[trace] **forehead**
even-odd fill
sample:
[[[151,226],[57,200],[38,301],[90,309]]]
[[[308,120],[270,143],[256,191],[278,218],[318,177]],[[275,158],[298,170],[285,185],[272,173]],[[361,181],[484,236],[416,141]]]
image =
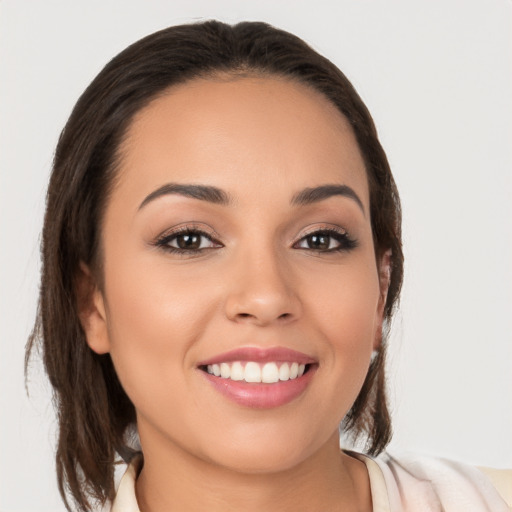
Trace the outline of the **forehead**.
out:
[[[358,188],[362,197],[367,201],[367,180],[363,161],[350,124],[334,105],[319,92],[303,84],[279,78],[259,77],[245,77],[226,79],[198,79],[169,89],[136,114],[130,126],[122,148],[119,185],[135,194],[143,194],[170,181],[199,182],[235,190],[241,187],[263,190],[269,181],[273,181],[286,187],[291,195],[295,189],[327,183],[342,183]]]

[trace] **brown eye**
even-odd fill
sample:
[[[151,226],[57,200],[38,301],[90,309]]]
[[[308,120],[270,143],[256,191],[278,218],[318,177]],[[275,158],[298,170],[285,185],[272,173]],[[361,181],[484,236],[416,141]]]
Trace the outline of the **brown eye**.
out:
[[[220,243],[215,240],[208,234],[199,230],[188,229],[183,231],[168,234],[156,241],[156,245],[170,252],[185,254],[200,253],[204,250],[222,247]]]
[[[175,238],[175,243],[178,248],[188,250],[198,250],[201,246],[201,241],[202,235],[194,233],[187,233],[185,234],[177,235]]]
[[[330,235],[321,233],[315,234],[310,235],[305,238],[307,246],[311,249],[322,250],[326,250],[330,249],[331,239]]]
[[[332,252],[348,250],[355,248],[357,246],[357,242],[351,238],[349,236],[346,232],[341,232],[334,230],[319,230],[309,234],[300,239],[294,246],[294,248],[320,252]]]

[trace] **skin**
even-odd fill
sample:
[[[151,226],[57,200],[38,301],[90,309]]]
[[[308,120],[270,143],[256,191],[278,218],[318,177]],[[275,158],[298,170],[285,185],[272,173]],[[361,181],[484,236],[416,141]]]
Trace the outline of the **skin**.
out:
[[[305,86],[276,78],[247,77],[234,79],[200,80],[173,88],[137,114],[124,141],[118,180],[107,206],[102,231],[104,283],[101,288],[94,283],[93,274],[83,265],[84,277],[93,288],[90,305],[83,309],[82,320],[90,348],[99,353],[110,353],[123,386],[135,406],[145,463],[135,486],[141,511],[196,510],[225,511],[372,510],[367,471],[362,463],[339,451],[338,425],[354,401],[364,381],[372,352],[380,342],[388,269],[384,263],[376,262],[369,213],[369,190],[363,161],[349,123],[327,99]],[[302,352],[317,360],[316,372],[305,392],[290,403],[270,409],[255,409],[234,403],[212,388],[197,363],[234,348],[243,347],[285,347]],[[175,194],[162,194],[140,206],[151,193],[168,183],[214,185],[230,196],[231,204],[223,205]],[[213,238],[201,238],[202,251],[175,254],[156,242],[179,225],[203,230]],[[306,205],[291,204],[294,194],[306,188],[327,184],[349,185],[361,202],[340,194]],[[308,232],[330,228],[349,235],[357,246],[337,251],[312,249]],[[328,237],[332,248],[341,243]]]

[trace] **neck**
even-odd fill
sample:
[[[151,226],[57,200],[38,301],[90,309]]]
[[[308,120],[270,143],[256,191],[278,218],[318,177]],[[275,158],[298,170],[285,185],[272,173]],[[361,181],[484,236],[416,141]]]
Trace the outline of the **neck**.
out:
[[[176,510],[222,512],[243,510],[247,512],[294,512],[298,509],[327,512],[345,510],[371,512],[371,499],[368,476],[364,464],[340,451],[338,447],[337,431],[321,449],[297,465],[282,471],[265,473],[251,473],[236,471],[199,459],[175,446],[165,451],[144,445],[144,465],[136,484],[136,492],[141,512],[168,512]]]

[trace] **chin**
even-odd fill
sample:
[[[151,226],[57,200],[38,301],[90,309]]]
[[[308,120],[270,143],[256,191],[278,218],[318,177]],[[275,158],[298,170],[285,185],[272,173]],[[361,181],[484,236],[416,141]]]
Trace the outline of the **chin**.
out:
[[[296,432],[281,431],[277,435],[270,431],[246,437],[241,441],[231,438],[221,445],[217,441],[215,452],[208,453],[208,459],[212,462],[229,470],[247,474],[259,474],[283,472],[299,465],[320,449],[319,441],[311,436],[300,435]]]

